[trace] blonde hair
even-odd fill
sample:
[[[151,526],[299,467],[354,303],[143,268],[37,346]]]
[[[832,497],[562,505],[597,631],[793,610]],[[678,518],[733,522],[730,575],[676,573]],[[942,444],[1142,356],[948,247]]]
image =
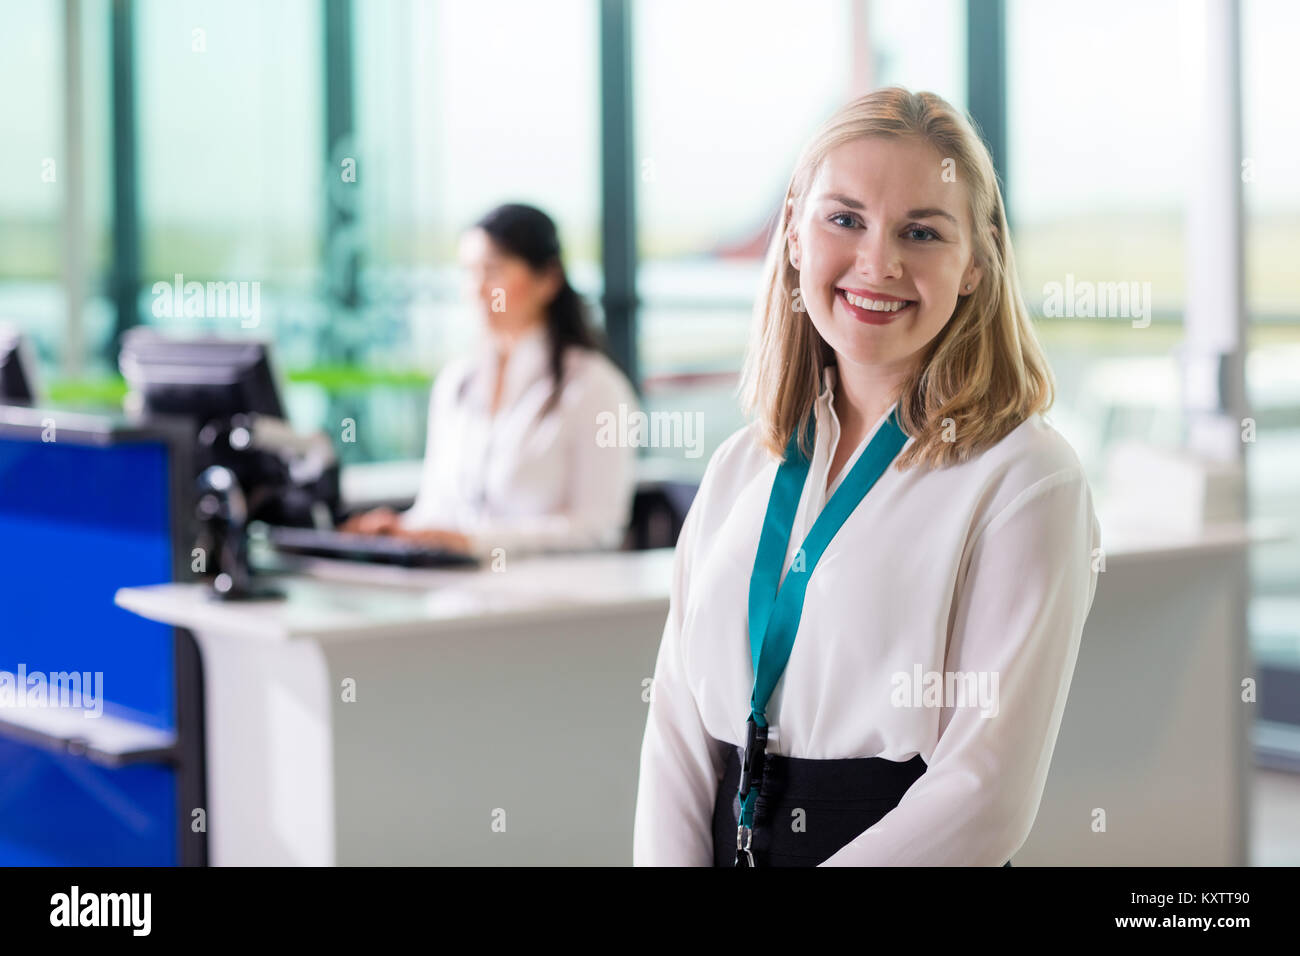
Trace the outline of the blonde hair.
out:
[[[1054,401],[1055,382],[1021,297],[1000,188],[989,152],[970,121],[938,95],[893,87],[876,90],[843,106],[825,123],[799,157],[769,246],[740,387],[743,408],[755,422],[762,447],[781,460],[794,430],[805,419],[822,388],[823,370],[834,361],[834,351],[821,337],[803,309],[796,310],[799,275],[789,260],[788,229],[800,214],[814,178],[827,154],[839,145],[863,137],[922,137],[955,166],[955,175],[966,185],[970,206],[975,261],[985,270],[973,293],[960,297],[949,321],[926,347],[899,394],[898,419],[904,433],[917,438],[895,461],[900,470],[921,462],[932,468],[965,461],[976,451],[995,443],[1037,411],[1046,411]],[[811,456],[802,430],[798,447]],[[946,430],[956,435],[956,441],[944,441]]]

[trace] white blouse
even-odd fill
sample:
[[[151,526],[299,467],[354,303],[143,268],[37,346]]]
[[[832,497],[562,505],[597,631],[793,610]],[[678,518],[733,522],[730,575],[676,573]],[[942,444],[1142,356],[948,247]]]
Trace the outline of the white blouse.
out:
[[[436,378],[431,393],[422,481],[415,502],[400,518],[403,528],[442,528],[465,532],[475,553],[485,558],[501,547],[507,556],[527,552],[611,548],[620,546],[630,517],[635,484],[635,447],[598,441],[601,412],[609,412],[617,421],[622,403],[630,413],[639,407],[635,393],[623,372],[602,353],[575,347],[566,349],[564,378],[557,404],[543,416],[542,409],[553,389],[547,332],[540,327],[516,342],[508,358],[500,407],[496,415],[489,412],[497,374],[497,356],[487,339],[471,354],[450,361]]]
[[[1037,413],[997,443],[964,463],[926,473],[921,465],[902,472],[891,466],[845,522],[813,570],[792,655],[767,708],[770,753],[802,758],[880,757],[904,762],[919,753],[929,767],[888,814],[821,865],[1003,865],[1025,842],[1039,806],[1097,577],[1094,555],[1102,545],[1090,489],[1074,449]],[[727,439],[714,453],[677,543],[669,614],[658,655],[641,757],[634,835],[634,865],[712,865],[712,813],[729,746],[743,745],[754,677],[747,630],[749,580],[777,464],[744,428]],[[786,571],[829,495],[825,479],[840,433],[832,402],[835,368],[828,368],[816,406],[816,446],[786,553]],[[888,416],[886,411],[831,484],[833,492]],[[944,690],[953,678],[985,691],[964,698]]]

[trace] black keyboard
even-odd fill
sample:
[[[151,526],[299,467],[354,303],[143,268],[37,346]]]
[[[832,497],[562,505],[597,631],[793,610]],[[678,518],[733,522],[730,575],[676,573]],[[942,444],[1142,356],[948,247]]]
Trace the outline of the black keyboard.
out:
[[[411,541],[389,536],[356,534],[332,530],[278,526],[267,526],[267,539],[278,551],[294,554],[417,567],[439,567],[476,566],[479,562],[474,556],[455,551],[424,546]]]

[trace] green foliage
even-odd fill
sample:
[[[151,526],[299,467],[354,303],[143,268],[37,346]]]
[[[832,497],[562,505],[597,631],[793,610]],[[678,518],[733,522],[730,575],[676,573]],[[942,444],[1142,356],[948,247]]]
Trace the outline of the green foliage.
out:
[[[363,391],[378,387],[392,387],[425,390],[431,385],[432,376],[420,370],[378,370],[359,366],[332,365],[311,367],[287,372],[286,379],[291,384],[316,385],[330,394]],[[68,379],[52,381],[45,390],[50,402],[62,405],[95,408],[120,408],[127,393],[127,385],[121,375],[89,379]]]

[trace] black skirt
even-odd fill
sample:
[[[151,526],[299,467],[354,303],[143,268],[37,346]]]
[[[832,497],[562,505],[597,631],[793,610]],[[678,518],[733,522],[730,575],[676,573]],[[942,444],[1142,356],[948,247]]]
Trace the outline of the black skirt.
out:
[[[904,763],[883,758],[809,759],[766,754],[763,758],[760,783],[754,807],[754,825],[751,848],[756,866],[781,867],[816,866],[826,860],[890,812],[928,767],[919,754]],[[741,748],[729,745],[726,768],[718,788],[713,817],[714,866],[733,867],[736,856]]]

